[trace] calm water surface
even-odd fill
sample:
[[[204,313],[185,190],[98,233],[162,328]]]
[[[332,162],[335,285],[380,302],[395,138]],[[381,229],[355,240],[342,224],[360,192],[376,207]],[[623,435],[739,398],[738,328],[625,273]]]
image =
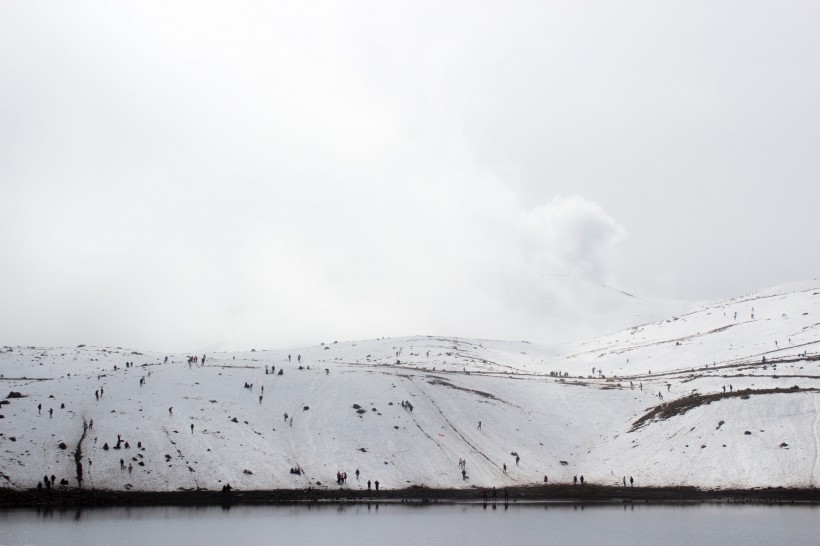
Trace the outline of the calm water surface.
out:
[[[113,544],[146,545],[169,544],[257,544],[356,545],[411,544],[428,545],[479,544],[642,545],[820,545],[820,507],[806,506],[695,505],[691,506],[551,506],[513,504],[509,506],[451,505],[417,506],[374,504],[333,506],[254,506],[191,508],[170,507],[93,509],[40,512],[29,510],[0,511],[0,544],[69,544],[76,545]]]

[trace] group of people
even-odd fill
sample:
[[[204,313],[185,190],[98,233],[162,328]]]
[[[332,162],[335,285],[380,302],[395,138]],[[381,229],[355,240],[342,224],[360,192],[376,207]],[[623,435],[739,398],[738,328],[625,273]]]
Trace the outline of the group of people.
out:
[[[191,364],[196,364],[200,362],[200,357],[196,356],[188,356],[187,363],[189,364],[189,368]],[[206,355],[204,353],[201,358],[201,365],[204,366],[205,364],[206,359]],[[164,361],[167,362],[167,356]]]
[[[505,504],[509,502],[509,493],[507,488],[505,487],[503,491],[504,500]],[[482,493],[483,499],[486,504],[488,497],[486,488],[482,488]],[[497,492],[495,487],[493,487],[492,492],[493,502],[495,503],[497,496]]]
[[[461,470],[462,480],[466,480],[467,479],[466,468],[466,459],[462,459],[460,458],[458,462],[458,465]]]
[[[123,459],[120,459],[120,467],[122,470],[126,469],[125,463]],[[131,463],[129,463],[127,467],[127,469],[130,475],[132,473],[133,467]]]
[[[408,401],[402,401],[401,406],[402,404],[402,407],[412,413],[413,409],[413,405]]]
[[[342,471],[337,471],[336,479],[337,481],[337,485],[346,485],[347,476],[346,472]],[[373,481],[369,480],[367,482],[367,490],[372,492],[374,485],[376,491],[379,491],[380,483],[378,480]],[[355,472],[356,479],[358,480],[360,475],[360,470],[357,468]],[[300,474],[299,468],[295,469],[291,469],[291,473]]]
[[[121,434],[117,434],[117,441],[113,449],[118,450],[123,447],[126,449],[130,449],[130,445],[128,441],[122,441]],[[103,448],[105,451],[109,450],[109,444],[105,442]],[[139,442],[137,446],[141,448],[141,442]],[[93,425],[93,419],[92,421],[92,427]]]
[[[54,485],[56,478],[56,476],[52,474],[50,478],[49,478],[48,474],[44,476],[42,481],[38,482],[37,487],[38,492],[40,492],[44,486],[48,492]]]

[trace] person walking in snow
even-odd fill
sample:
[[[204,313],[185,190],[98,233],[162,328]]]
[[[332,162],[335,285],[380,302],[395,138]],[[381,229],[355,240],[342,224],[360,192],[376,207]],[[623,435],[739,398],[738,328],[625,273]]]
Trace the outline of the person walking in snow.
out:
[[[461,472],[462,474],[462,479],[465,480],[466,480],[466,470],[464,469],[463,468]]]
[[[297,355],[297,359],[298,363],[301,363],[301,355],[299,355],[301,354]]]
[[[520,458],[517,454],[516,456],[516,465],[518,465],[520,460]]]
[[[191,430],[192,435],[194,431],[194,425],[192,422],[190,426]]]
[[[173,409],[173,407],[169,407],[169,415],[172,415]]]
[[[368,479],[367,486],[368,491],[371,491],[371,481],[369,480]]]
[[[634,481],[632,476],[630,476],[629,483],[630,481],[630,486],[633,487],[634,487]]]
[[[358,482],[359,478],[360,472],[358,468],[357,468],[355,472],[356,478]]]
[[[378,491],[379,491],[379,482],[377,479],[374,483],[375,487],[375,490]]]
[[[259,397],[259,404],[261,405],[263,399],[263,395],[260,394]]]
[[[506,473],[507,471],[507,466],[505,462],[503,465],[503,472]]]
[[[480,430],[482,426],[482,425],[481,421],[478,421],[478,429]]]
[[[577,475],[573,477],[573,481],[574,485],[577,485],[577,481],[578,481]]]
[[[583,475],[581,475],[580,478],[580,482],[582,486],[586,483],[585,482]]]
[[[42,404],[40,403],[38,403],[38,414],[41,414]]]

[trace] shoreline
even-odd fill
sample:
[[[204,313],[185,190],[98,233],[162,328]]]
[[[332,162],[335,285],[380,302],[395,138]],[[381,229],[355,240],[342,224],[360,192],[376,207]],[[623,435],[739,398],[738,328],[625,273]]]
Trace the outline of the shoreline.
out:
[[[376,491],[299,489],[295,490],[233,490],[228,494],[211,490],[169,491],[129,491],[69,488],[63,488],[50,491],[0,489],[0,509],[25,508],[160,506],[212,506],[314,504],[362,504],[373,503],[427,505],[432,504],[468,504],[505,503],[503,488],[497,489],[494,498],[491,487],[486,489],[487,495],[486,502],[483,494],[484,488],[456,489],[435,489],[423,487],[410,487],[405,489]],[[588,485],[583,486],[559,485],[508,487],[509,504],[682,504],[703,503],[808,504],[820,504],[820,490],[813,488],[703,489],[692,487],[621,487]]]

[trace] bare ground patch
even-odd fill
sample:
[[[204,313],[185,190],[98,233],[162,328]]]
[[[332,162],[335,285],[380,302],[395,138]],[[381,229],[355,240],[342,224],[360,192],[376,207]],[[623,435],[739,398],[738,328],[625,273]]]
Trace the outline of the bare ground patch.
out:
[[[635,421],[632,425],[629,432],[633,432],[653,421],[665,420],[678,415],[682,415],[694,408],[727,398],[736,398],[747,399],[751,396],[756,395],[781,394],[791,394],[801,392],[820,392],[815,388],[802,388],[796,386],[789,388],[747,389],[726,393],[704,394],[693,394],[656,406]]]
[[[471,393],[486,398],[503,403],[507,404],[509,403],[487,392],[467,388],[458,386],[440,378],[428,379],[428,383],[432,385],[438,385],[453,389]]]

